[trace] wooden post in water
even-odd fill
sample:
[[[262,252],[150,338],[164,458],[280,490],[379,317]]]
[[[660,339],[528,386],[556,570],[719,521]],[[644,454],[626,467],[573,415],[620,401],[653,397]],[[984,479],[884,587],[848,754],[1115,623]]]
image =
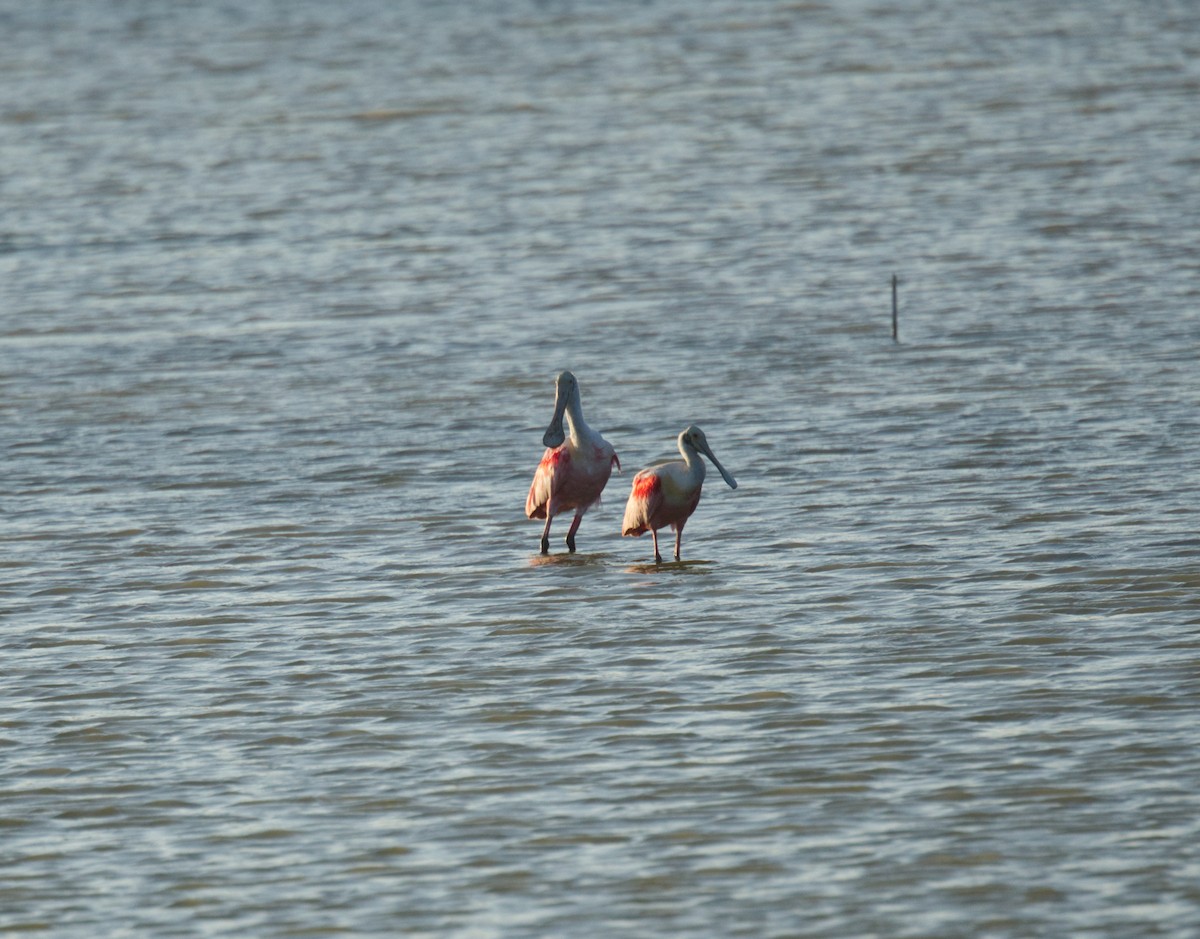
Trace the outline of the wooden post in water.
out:
[[[896,274],[894,273],[891,280],[892,300],[892,337],[894,342],[898,342],[898,313],[897,292],[898,280]]]

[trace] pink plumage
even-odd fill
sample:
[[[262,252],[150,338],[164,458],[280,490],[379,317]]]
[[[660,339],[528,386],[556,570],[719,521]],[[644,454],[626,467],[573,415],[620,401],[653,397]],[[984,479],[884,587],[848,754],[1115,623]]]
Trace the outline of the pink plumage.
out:
[[[730,487],[736,489],[737,483],[714,456],[701,429],[692,424],[679,435],[678,446],[684,460],[667,462],[643,469],[634,477],[622,524],[622,535],[639,536],[647,531],[652,532],[655,562],[662,563],[657,538],[657,531],[668,526],[676,532],[674,556],[677,561],[680,557],[682,531],[688,519],[695,511],[700,499],[706,469],[699,453],[705,454],[713,463]]]
[[[562,372],[556,382],[556,404],[553,418],[542,440],[547,448],[536,470],[527,498],[525,511],[528,518],[546,519],[541,542],[542,553],[548,553],[550,527],[554,517],[562,512],[574,510],[575,514],[565,539],[569,551],[575,552],[575,535],[586,512],[598,503],[614,466],[620,469],[619,459],[607,441],[583,421],[578,385],[571,372]],[[569,432],[563,432],[564,418]]]

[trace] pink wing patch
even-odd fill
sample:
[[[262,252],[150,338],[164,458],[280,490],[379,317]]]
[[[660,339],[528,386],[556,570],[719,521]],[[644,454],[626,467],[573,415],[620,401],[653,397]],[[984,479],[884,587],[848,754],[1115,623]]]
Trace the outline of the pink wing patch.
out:
[[[633,480],[633,489],[632,493],[633,497],[642,500],[649,499],[652,495],[661,491],[661,480],[656,474],[640,474]]]
[[[546,450],[537,469],[528,495],[525,510],[528,518],[545,518],[550,500],[559,488],[571,461],[570,454],[565,446]]]
[[[662,483],[657,474],[650,472],[641,472],[634,478],[632,489],[625,511],[622,527],[622,535],[641,535],[650,528],[654,517],[662,503]]]

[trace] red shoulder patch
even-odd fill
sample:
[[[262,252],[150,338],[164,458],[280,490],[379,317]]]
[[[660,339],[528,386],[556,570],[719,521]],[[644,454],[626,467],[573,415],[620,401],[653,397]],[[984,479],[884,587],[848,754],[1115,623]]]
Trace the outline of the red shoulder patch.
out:
[[[541,466],[550,469],[568,465],[570,462],[570,455],[565,446],[561,446],[553,449],[548,449],[541,461]]]
[[[657,492],[661,489],[661,482],[658,476],[652,472],[644,475],[640,475],[634,479],[633,486],[633,495],[639,499],[645,499]]]

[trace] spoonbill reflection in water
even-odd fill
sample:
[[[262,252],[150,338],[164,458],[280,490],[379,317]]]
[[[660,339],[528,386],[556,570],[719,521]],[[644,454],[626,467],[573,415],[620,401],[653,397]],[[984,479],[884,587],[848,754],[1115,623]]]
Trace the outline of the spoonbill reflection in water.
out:
[[[674,558],[679,561],[683,527],[697,507],[707,469],[699,454],[707,456],[730,487],[736,489],[738,484],[715,457],[702,430],[697,425],[690,425],[678,436],[678,446],[684,460],[660,463],[642,470],[633,479],[632,490],[625,509],[622,532],[626,536],[639,536],[650,530],[653,536],[655,563],[661,563],[657,537],[658,530],[668,525],[676,532]]]
[[[549,553],[549,534],[553,517],[564,511],[575,509],[575,515],[565,538],[568,551],[576,552],[575,536],[586,511],[597,503],[615,465],[620,471],[620,462],[612,446],[584,422],[578,383],[572,372],[564,371],[556,378],[556,398],[553,416],[542,442],[547,448],[536,471],[527,499],[525,511],[528,517],[546,520],[541,540],[541,553]],[[565,418],[567,431],[562,427]]]

